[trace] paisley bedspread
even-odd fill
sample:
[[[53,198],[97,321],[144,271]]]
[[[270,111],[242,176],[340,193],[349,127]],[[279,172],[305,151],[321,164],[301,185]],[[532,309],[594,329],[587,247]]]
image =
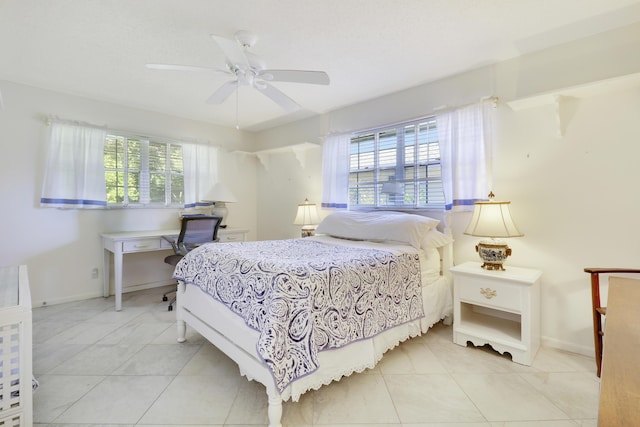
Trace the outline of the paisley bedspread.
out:
[[[291,239],[270,241],[219,243],[204,245],[188,253],[176,266],[174,277],[186,283],[195,285],[242,317],[247,325],[259,332],[257,350],[270,369],[281,391],[292,381],[317,369],[317,355],[319,351],[340,347],[357,340],[371,337],[387,329],[423,316],[419,261],[417,254],[328,244],[308,239]]]

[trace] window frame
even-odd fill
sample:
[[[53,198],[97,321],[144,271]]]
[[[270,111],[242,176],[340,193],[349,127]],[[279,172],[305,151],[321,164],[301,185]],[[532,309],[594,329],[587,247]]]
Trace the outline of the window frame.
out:
[[[349,173],[348,196],[350,209],[438,210],[445,210],[445,202],[442,175],[442,167],[436,120],[435,115],[352,133],[349,144]],[[361,147],[353,144],[373,143],[373,147],[365,147],[360,151]],[[368,180],[360,181],[359,176],[370,175]],[[408,143],[408,135],[413,139],[412,143]],[[387,192],[383,193],[383,187],[387,187]],[[368,197],[369,203],[362,201]],[[412,176],[406,176],[409,170]],[[403,193],[394,193],[400,189]],[[427,156],[422,155],[424,149]]]
[[[184,207],[184,160],[182,152],[182,143],[161,138],[147,137],[120,131],[107,132],[105,140],[104,158],[105,190],[107,202],[107,208],[180,208]],[[115,167],[107,164],[107,150],[109,143],[109,139],[123,139],[121,158],[122,166],[116,163]],[[122,185],[115,186],[122,189],[122,201],[112,202],[108,201],[109,183],[108,174],[115,172],[116,178],[122,173]],[[150,169],[150,147],[153,143],[164,146],[164,170]],[[151,176],[158,173],[164,177],[164,202],[152,201]],[[128,146],[130,141],[140,142],[139,155],[139,169],[132,169],[129,160],[130,151]],[[139,196],[137,201],[132,202],[129,200],[130,176],[133,172],[139,175],[137,188]],[[180,166],[178,172],[172,167],[172,147],[180,147]],[[183,187],[179,189],[181,200],[173,201],[172,190],[175,177],[179,177]]]

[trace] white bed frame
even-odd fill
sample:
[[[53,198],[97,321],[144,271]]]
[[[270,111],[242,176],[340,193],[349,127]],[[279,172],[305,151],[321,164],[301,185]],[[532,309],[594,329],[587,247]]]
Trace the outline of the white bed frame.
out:
[[[316,389],[323,385],[355,372],[374,367],[384,353],[406,339],[424,333],[432,325],[446,316],[445,322],[451,322],[450,307],[439,310],[429,318],[416,324],[401,325],[388,330],[368,340],[363,340],[341,348],[319,353],[320,368],[312,374],[294,382],[281,392],[277,389],[271,372],[256,351],[256,345],[258,332],[247,327],[242,318],[232,312],[220,302],[208,297],[196,286],[187,286],[182,282],[178,282],[176,310],[178,342],[185,342],[187,324],[204,337],[238,364],[241,374],[264,385],[268,396],[268,409],[269,427],[281,427],[282,402],[291,399],[296,402],[300,395],[309,389]],[[442,264],[442,277],[437,291],[443,300],[444,294],[451,295],[451,282],[449,269],[453,264],[452,243],[440,249]],[[441,220],[439,227],[445,234],[450,234],[448,218],[430,214],[425,216],[435,217]],[[323,358],[326,359],[326,365],[334,367],[323,370]],[[337,370],[335,365],[340,365],[346,360],[346,365]]]

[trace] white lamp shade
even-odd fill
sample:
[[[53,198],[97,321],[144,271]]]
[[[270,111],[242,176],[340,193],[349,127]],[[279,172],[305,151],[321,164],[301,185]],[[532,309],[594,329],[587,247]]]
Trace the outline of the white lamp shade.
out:
[[[294,225],[303,225],[301,226],[315,225],[320,222],[316,204],[307,202],[309,201],[306,198],[304,203],[298,205],[298,208],[296,216],[294,220]]]
[[[215,202],[234,203],[238,201],[236,198],[226,185],[221,182],[217,182],[213,187],[207,194],[204,200],[207,201]]]
[[[517,228],[511,216],[509,208],[510,202],[499,202],[489,201],[487,202],[476,202],[474,206],[474,210],[472,218],[464,234],[481,237],[502,238],[524,236]]]

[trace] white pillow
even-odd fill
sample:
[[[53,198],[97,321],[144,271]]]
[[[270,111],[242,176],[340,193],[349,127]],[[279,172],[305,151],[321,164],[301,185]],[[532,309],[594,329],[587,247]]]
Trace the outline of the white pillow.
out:
[[[422,216],[395,212],[391,214],[384,212],[371,212],[339,211],[329,215],[316,227],[316,233],[329,235],[341,238],[407,244],[419,249],[424,238],[428,231],[438,226],[439,220]]]
[[[453,242],[453,238],[445,234],[434,228],[428,231],[423,240],[421,245],[422,249],[433,248],[439,248]]]

